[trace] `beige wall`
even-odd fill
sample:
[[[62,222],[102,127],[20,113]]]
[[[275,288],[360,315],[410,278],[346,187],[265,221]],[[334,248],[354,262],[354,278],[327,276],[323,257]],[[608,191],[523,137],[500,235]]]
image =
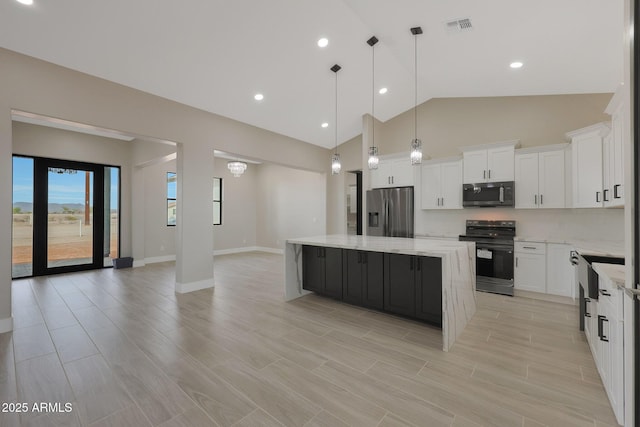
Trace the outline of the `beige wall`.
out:
[[[215,251],[256,246],[256,233],[257,185],[259,165],[249,163],[247,169],[241,177],[233,177],[227,167],[228,160],[216,158],[214,164],[215,176],[223,178],[223,208],[222,225],[214,226],[214,247]]]
[[[340,174],[336,175],[327,174],[327,204],[326,208],[327,216],[327,233],[332,234],[346,234],[347,230],[346,197],[348,193],[349,177],[349,171],[353,171],[362,170],[362,134],[342,144],[337,148],[341,158],[342,169]],[[327,158],[328,164],[331,158]]]
[[[588,94],[582,95],[521,96],[507,97],[453,98],[432,99],[418,106],[418,138],[422,140],[424,153],[434,158],[451,156],[460,154],[459,147],[509,140],[520,139],[522,147],[536,146],[566,142],[564,136],[566,132],[611,119],[603,112],[613,94]],[[380,147],[381,154],[408,152],[410,142],[414,134],[413,110],[410,110],[385,122],[380,129],[376,128],[376,140]]]
[[[271,164],[263,164],[258,167],[257,178],[257,245],[263,247],[284,249],[285,239],[326,234],[326,205],[327,179],[324,174],[293,169]],[[330,155],[324,157],[330,160]]]

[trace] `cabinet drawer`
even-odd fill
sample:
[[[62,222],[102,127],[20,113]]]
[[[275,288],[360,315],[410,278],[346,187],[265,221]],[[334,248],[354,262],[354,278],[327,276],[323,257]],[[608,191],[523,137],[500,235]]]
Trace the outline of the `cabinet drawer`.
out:
[[[524,253],[541,254],[545,254],[546,250],[546,246],[545,243],[537,242],[527,242],[519,241],[521,242],[515,241],[514,246],[515,252]]]

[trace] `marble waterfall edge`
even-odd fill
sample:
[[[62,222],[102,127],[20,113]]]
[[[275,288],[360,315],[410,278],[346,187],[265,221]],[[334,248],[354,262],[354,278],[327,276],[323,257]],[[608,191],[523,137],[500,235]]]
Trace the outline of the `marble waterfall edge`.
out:
[[[367,236],[337,235],[327,235],[293,239],[287,240],[285,251],[285,300],[293,300],[309,293],[302,289],[302,246],[305,245],[410,255],[438,257],[442,258],[442,318],[443,350],[448,351],[452,346],[476,311],[476,274],[475,243],[443,240],[396,238]]]

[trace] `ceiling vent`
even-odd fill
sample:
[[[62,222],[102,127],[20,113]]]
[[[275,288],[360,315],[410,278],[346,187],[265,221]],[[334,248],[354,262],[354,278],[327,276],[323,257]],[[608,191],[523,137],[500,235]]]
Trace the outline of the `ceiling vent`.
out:
[[[458,19],[449,21],[445,23],[445,25],[447,32],[459,32],[472,30],[473,28],[471,21],[468,17],[463,19]]]

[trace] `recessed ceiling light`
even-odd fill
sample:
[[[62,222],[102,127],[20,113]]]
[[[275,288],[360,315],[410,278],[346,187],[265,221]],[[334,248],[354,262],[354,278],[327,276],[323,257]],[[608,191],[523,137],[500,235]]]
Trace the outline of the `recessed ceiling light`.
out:
[[[318,40],[317,45],[322,48],[328,46],[328,39],[323,37]]]
[[[22,4],[27,5],[31,5],[33,4],[33,0],[15,0]]]
[[[330,125],[326,122],[325,122],[321,124],[322,129],[323,128],[326,128]]]
[[[524,63],[517,61],[510,63],[510,67],[513,69],[517,69],[522,67]]]
[[[379,90],[379,94],[386,94],[388,91],[389,90],[385,87],[384,87]]]
[[[264,98],[263,94],[259,93],[258,93],[254,95],[254,99],[257,101],[260,101],[264,99]]]

